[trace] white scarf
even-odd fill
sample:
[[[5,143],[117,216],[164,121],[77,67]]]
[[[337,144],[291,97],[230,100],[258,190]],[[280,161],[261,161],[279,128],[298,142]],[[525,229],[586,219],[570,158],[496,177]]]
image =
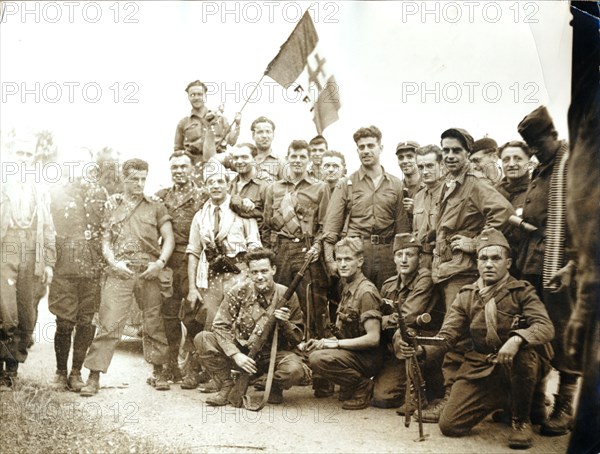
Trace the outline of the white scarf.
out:
[[[221,212],[219,230],[215,239],[214,228],[214,210],[216,206],[210,201],[204,204],[201,210],[200,231],[200,238],[202,245],[202,251],[200,255],[196,276],[196,287],[205,289],[208,288],[208,284],[209,264],[205,252],[207,246],[215,243],[216,241],[223,242],[227,237],[236,214],[230,209],[230,195],[227,195],[225,200],[219,207]]]

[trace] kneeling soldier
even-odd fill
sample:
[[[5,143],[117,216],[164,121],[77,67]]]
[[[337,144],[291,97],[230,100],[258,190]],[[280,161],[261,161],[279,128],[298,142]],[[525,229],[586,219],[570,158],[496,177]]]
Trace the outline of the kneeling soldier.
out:
[[[226,293],[212,324],[212,332],[201,331],[194,340],[202,365],[212,376],[220,390],[217,395],[207,398],[206,403],[213,406],[222,406],[228,403],[229,394],[233,386],[230,369],[238,368],[249,374],[263,373],[268,369],[270,358],[271,342],[266,342],[256,361],[246,354],[260,335],[267,321],[269,308],[284,296],[287,288],[274,282],[276,268],[274,264],[275,254],[267,249],[259,248],[247,253],[245,259],[248,266],[250,279],[233,287]],[[283,402],[283,390],[303,382],[309,373],[299,356],[291,352],[303,338],[302,315],[297,296],[294,294],[285,306],[273,312],[279,326],[278,345],[282,348],[276,353],[273,383],[268,403],[278,404]]]
[[[494,229],[485,229],[478,238],[477,257],[480,277],[475,283],[462,287],[450,308],[438,336],[445,340],[445,349],[450,349],[462,336],[470,334],[475,348],[467,353],[451,389],[448,402],[442,411],[439,423],[441,432],[447,436],[462,436],[494,410],[510,408],[512,415],[512,430],[508,443],[512,449],[526,449],[533,445],[531,424],[532,402],[536,385],[550,370],[551,351],[549,345],[554,335],[554,329],[545,308],[529,282],[516,280],[508,272],[511,262],[509,244],[501,233]],[[415,351],[399,337],[397,348],[406,357]],[[429,353],[430,348],[418,346],[418,354]]]
[[[366,408],[370,405],[373,394],[373,382],[370,377],[376,375],[382,365],[383,351],[380,346],[381,326],[381,298],[374,284],[365,277],[361,270],[363,263],[363,239],[346,237],[335,245],[335,258],[339,274],[342,279],[342,299],[338,307],[336,326],[336,338],[312,339],[306,345],[306,351],[318,350],[312,352],[309,357],[309,362],[314,373],[323,378],[341,386],[340,397],[345,399],[342,405],[342,409],[357,410]]]

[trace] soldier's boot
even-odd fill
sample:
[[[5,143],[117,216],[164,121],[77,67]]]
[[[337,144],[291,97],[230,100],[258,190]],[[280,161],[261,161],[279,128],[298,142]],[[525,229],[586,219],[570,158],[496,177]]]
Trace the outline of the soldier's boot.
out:
[[[206,404],[212,406],[224,406],[228,404],[228,398],[231,390],[234,384],[229,370],[213,374],[213,378],[214,380],[220,388],[219,392],[216,395],[208,397],[206,400]]]
[[[73,344],[72,368],[68,378],[68,388],[74,392],[80,392],[85,385],[85,384],[81,376],[81,369],[89,348],[95,335],[96,327],[90,323],[85,325],[77,325],[75,329],[75,334]]]
[[[524,420],[517,418],[513,418],[512,421],[511,433],[510,433],[508,441],[508,446],[512,449],[529,449],[533,444],[533,432],[531,424],[528,420]]]
[[[530,417],[534,393],[538,384],[536,380],[521,371],[520,366],[520,362],[514,365],[515,369],[511,374],[511,411],[512,417],[511,432],[508,439],[508,446],[512,449],[529,449],[533,444],[533,432]]]
[[[317,377],[313,376],[312,382],[312,386],[314,391],[314,396],[317,398],[324,398],[332,396],[334,393],[334,384],[328,380],[324,379],[325,378]]]
[[[55,375],[51,384],[51,388],[57,391],[63,391],[67,389],[68,385],[67,370],[56,370]]]
[[[220,390],[220,386],[219,385],[214,379],[211,379],[206,382],[199,385],[199,392],[209,394],[218,392]]]
[[[282,404],[283,402],[283,389],[278,384],[274,383],[273,382],[267,402],[270,404]]]
[[[546,420],[548,416],[547,411],[547,400],[545,392],[546,390],[547,376],[537,383],[533,392],[532,404],[531,409],[530,415],[532,424],[537,425],[543,424]]]
[[[80,396],[86,397],[90,397],[96,395],[100,387],[99,383],[100,375],[100,371],[90,370],[89,376],[85,386],[81,388],[80,392]]]
[[[555,394],[553,410],[550,416],[541,427],[540,434],[547,436],[557,436],[565,434],[572,430],[574,422],[573,417],[573,402],[576,389],[576,384],[566,384],[560,383],[558,394]]]
[[[373,381],[370,379],[363,379],[358,385],[355,389],[351,399],[347,400],[342,403],[342,409],[351,410],[359,410],[364,409],[370,406],[373,395],[374,385]]]
[[[153,387],[159,391],[163,391],[170,390],[170,386],[166,377],[165,371],[163,365],[154,365],[153,376],[154,380]]]
[[[350,387],[348,387],[340,386],[338,397],[338,400],[342,402],[349,400],[352,398],[354,392],[354,388]]]
[[[200,376],[199,372],[200,368],[200,363],[196,352],[190,352],[188,358],[187,362],[184,368],[182,381],[180,385],[181,389],[196,389],[200,382]]]
[[[432,404],[427,406],[422,412],[422,422],[427,423],[438,423],[440,418],[441,413],[443,409],[448,401],[450,394],[451,387],[446,387],[444,396],[440,399],[436,401],[432,402]]]

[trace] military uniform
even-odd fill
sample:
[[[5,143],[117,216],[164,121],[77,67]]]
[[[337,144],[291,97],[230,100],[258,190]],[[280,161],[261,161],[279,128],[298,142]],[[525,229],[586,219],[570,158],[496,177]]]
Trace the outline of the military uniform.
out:
[[[12,377],[17,375],[18,363],[25,362],[35,323],[37,298],[34,293],[36,288],[40,288],[45,266],[53,267],[56,261],[55,232],[51,214],[49,194],[39,185],[10,179],[1,187],[0,202],[0,242],[2,249],[2,259],[0,266],[0,362],[3,371],[5,362],[7,374]]]
[[[329,200],[326,184],[310,177],[306,176],[295,183],[285,179],[276,182],[269,186],[266,193],[265,210],[265,227],[270,230],[271,246],[277,255],[274,263],[277,267],[275,281],[289,286],[305,260],[306,253],[314,245],[320,252],[322,231]],[[307,273],[296,290],[306,318],[305,322],[311,336],[324,337],[325,327],[328,322],[327,313],[327,281],[322,262],[318,261],[311,264]],[[309,307],[307,287],[310,283],[312,303]]]
[[[362,167],[348,178],[341,180],[336,187],[331,198],[325,223],[323,240],[333,246],[337,242],[342,234],[348,217],[346,236],[362,238],[364,247],[364,257],[363,272],[379,289],[385,280],[395,274],[395,268],[391,247],[395,234],[411,232],[411,225],[402,203],[403,196],[402,192],[403,184],[399,179],[384,171],[379,184],[376,188]],[[333,262],[333,256],[324,258],[329,262]]]
[[[383,349],[380,345],[373,348],[363,350],[325,349],[312,352],[309,357],[310,366],[315,374],[348,390],[353,390],[361,387],[377,374],[381,368],[383,360]],[[351,283],[344,282],[342,292],[342,299],[338,307],[336,325],[338,339],[356,338],[366,334],[364,324],[371,319],[382,321],[382,303],[381,298],[374,284],[367,279],[363,273],[358,271]]]
[[[437,197],[444,181],[438,180],[432,188],[425,186],[418,191],[414,198],[414,204],[412,225],[412,229],[418,241],[422,244],[421,259],[421,267],[426,268],[431,270],[433,258],[433,252],[435,245],[435,239],[430,237],[432,237],[431,232],[435,232],[435,228],[437,220],[437,212],[439,208]]]
[[[182,333],[180,321],[181,301],[187,296],[188,288],[188,277],[186,249],[189,238],[191,223],[197,211],[199,211],[208,198],[206,190],[198,186],[191,180],[183,189],[176,186],[158,191],[156,195],[164,205],[172,219],[173,232],[175,240],[175,249],[166,266],[173,270],[173,295],[165,299],[162,307],[162,311],[167,339],[169,344],[169,361],[172,365],[176,365],[178,356]],[[188,348],[190,347],[194,337],[201,328],[192,321],[186,323]]]
[[[260,335],[268,319],[269,308],[284,296],[287,287],[275,283],[273,289],[265,295],[259,294],[252,282],[245,282],[237,285],[227,291],[214,319],[212,332],[204,331],[196,335],[195,342],[202,365],[210,372],[218,383],[225,386],[231,382],[230,371],[237,367],[232,357],[237,353],[247,353]],[[297,297],[294,293],[286,305],[290,312],[290,319],[285,322],[277,321],[279,328],[278,346],[275,362],[275,369],[273,377],[274,385],[282,389],[288,389],[292,386],[300,384],[309,377],[310,373],[300,357],[291,351],[302,341],[302,314]],[[259,374],[266,372],[269,364],[272,338],[263,347],[256,360]]]
[[[268,183],[264,180],[257,178],[259,177],[252,178],[247,182],[243,184],[238,174],[229,184],[229,192],[232,196],[232,207],[239,216],[247,218],[254,218],[257,222],[261,236],[261,242],[266,243],[269,238],[265,238],[266,232],[264,225],[264,207]],[[246,211],[240,208],[241,200],[246,198],[250,200],[255,204],[254,210]]]
[[[462,287],[451,307],[438,334],[446,340],[446,348],[451,348],[461,337],[470,336],[474,349],[466,353],[454,383],[447,403],[442,411],[439,424],[442,433],[448,436],[462,436],[496,409],[511,409],[514,418],[529,420],[535,386],[549,371],[549,362],[551,351],[548,346],[554,335],[554,328],[543,305],[530,284],[507,275],[505,280],[498,282],[492,294],[483,297],[481,281]],[[513,360],[511,370],[495,362],[495,353],[512,336],[520,336],[524,341]],[[493,326],[497,336],[497,341],[492,341],[489,335]],[[488,304],[496,317],[486,314]],[[428,355],[431,347],[425,347]]]
[[[101,227],[107,195],[106,191],[95,183],[79,180],[51,188],[51,210],[56,229],[57,260],[54,277],[50,287],[48,299],[49,309],[56,317],[56,331],[54,343],[58,374],[67,375],[67,362],[71,347],[72,334],[75,328],[71,375],[78,375],[95,332],[92,320],[100,305],[100,282],[105,263],[102,255],[101,234]]]
[[[105,233],[108,237],[116,260],[126,262],[130,270],[135,271],[135,277],[123,278],[116,275],[109,267],[101,291],[101,303],[99,313],[99,332],[93,341],[85,360],[85,367],[91,370],[106,373],[128,317],[133,295],[142,312],[144,328],[143,335],[143,348],[146,361],[156,366],[164,365],[167,360],[168,346],[161,312],[163,297],[169,297],[172,291],[172,273],[169,268],[164,268],[157,279],[143,279],[138,276],[146,270],[149,262],[154,262],[159,258],[161,251],[158,241],[161,227],[165,222],[170,222],[171,218],[163,204],[143,196],[134,207],[127,207],[124,200],[107,213],[107,219],[105,223]]]

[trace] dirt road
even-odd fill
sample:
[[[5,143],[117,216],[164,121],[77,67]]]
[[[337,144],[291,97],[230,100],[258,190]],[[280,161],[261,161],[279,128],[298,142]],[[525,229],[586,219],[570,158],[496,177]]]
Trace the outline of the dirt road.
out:
[[[487,421],[476,428],[470,436],[456,440],[442,436],[437,425],[425,424],[428,440],[417,443],[418,427],[414,421],[408,429],[403,426],[403,418],[396,415],[395,411],[371,408],[360,411],[342,410],[336,396],[325,399],[313,399],[311,387],[298,387],[284,393],[284,405],[269,405],[257,413],[231,407],[212,408],[204,403],[207,395],[193,391],[182,390],[175,384],[170,391],[158,392],[145,383],[152,369],[144,360],[141,351],[141,343],[122,344],[116,353],[108,373],[101,377],[101,391],[94,398],[83,398],[73,393],[67,393],[69,405],[62,409],[38,409],[65,417],[68,410],[75,410],[79,418],[95,421],[155,442],[157,451],[180,452],[341,452],[486,453],[513,452],[505,446],[509,427]],[[54,324],[42,301],[40,319],[36,334],[38,341],[31,351],[29,359],[21,368],[21,375],[29,380],[48,382],[52,379],[55,367],[52,340],[54,333]],[[536,435],[534,447],[527,452],[560,453],[565,452],[568,437],[547,438]],[[556,377],[552,378],[550,389],[556,387]],[[77,431],[77,424],[74,420],[73,431]]]

